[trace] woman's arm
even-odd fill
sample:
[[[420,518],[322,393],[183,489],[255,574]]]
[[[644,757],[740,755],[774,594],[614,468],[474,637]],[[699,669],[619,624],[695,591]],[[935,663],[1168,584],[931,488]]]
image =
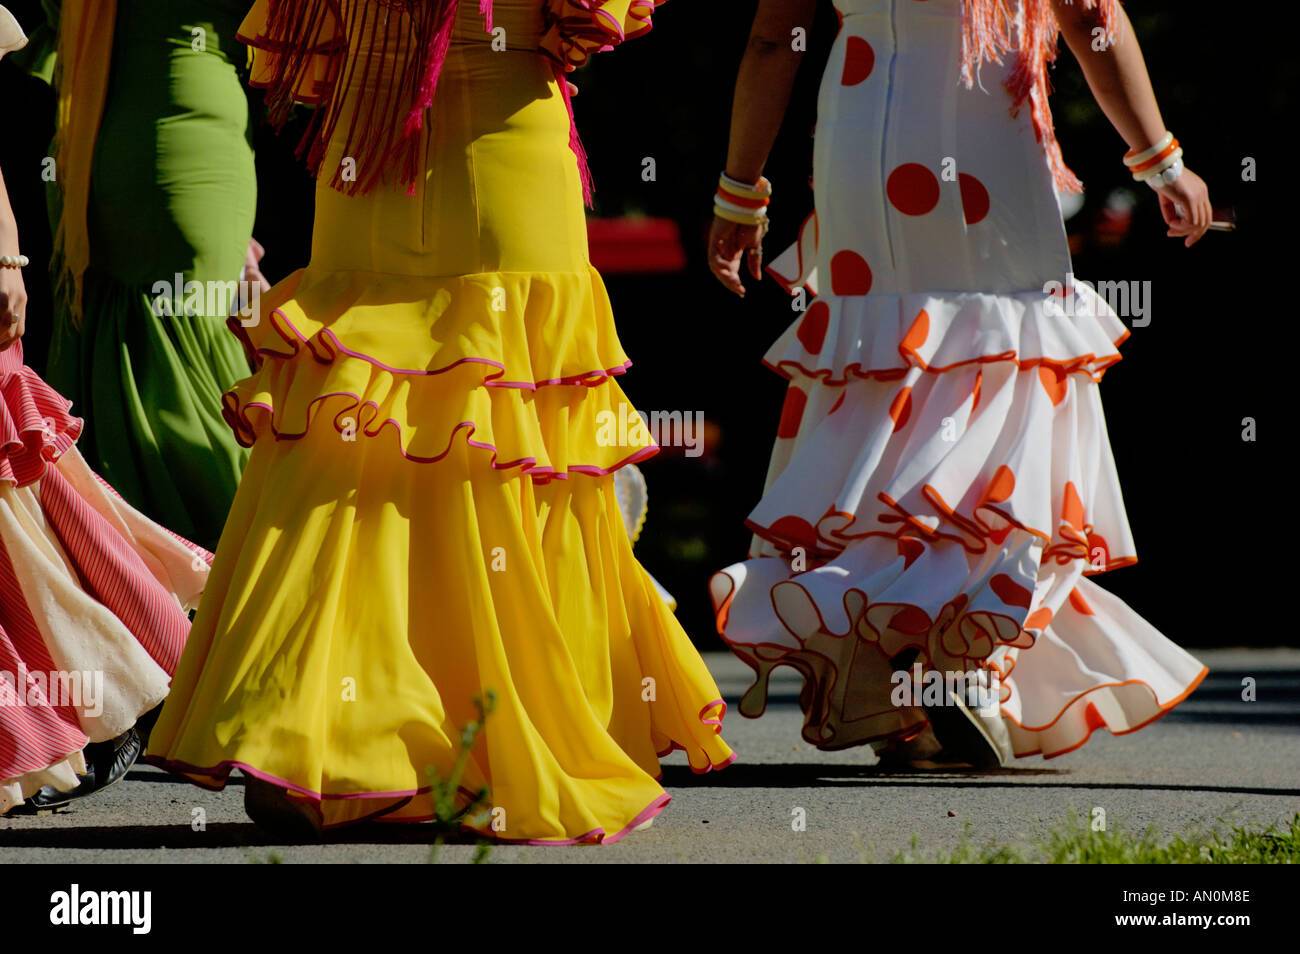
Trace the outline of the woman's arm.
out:
[[[6,351],[24,334],[27,296],[20,268],[0,266],[0,352]],[[17,223],[9,201],[2,174],[0,174],[0,255],[16,256],[20,254]]]
[[[1101,24],[1097,9],[1085,10],[1083,4],[1069,0],[1051,0],[1065,42],[1078,61],[1095,99],[1114,127],[1133,151],[1140,152],[1155,144],[1165,135],[1166,128],[1161,117],[1141,50],[1126,12],[1117,5],[1116,42],[1100,50],[1093,48],[1093,29]],[[1200,239],[1212,220],[1212,211],[1205,183],[1187,168],[1174,182],[1157,188],[1162,213],[1169,227],[1167,235],[1185,238],[1185,245],[1190,246]]]
[[[732,178],[749,184],[758,182],[783,120],[797,70],[804,54],[793,49],[793,30],[797,27],[809,30],[818,0],[760,0],[737,78],[733,103],[726,173]],[[740,278],[740,260],[750,250],[749,271],[757,279],[761,277],[761,232],[756,226],[742,225],[715,217],[710,233],[708,255],[711,270],[728,289],[743,297],[744,288]]]

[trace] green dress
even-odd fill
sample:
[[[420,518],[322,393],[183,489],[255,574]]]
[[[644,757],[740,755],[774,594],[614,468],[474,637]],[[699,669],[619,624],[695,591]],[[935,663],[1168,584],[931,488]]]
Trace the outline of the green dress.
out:
[[[194,281],[205,289],[239,280],[254,220],[256,185],[247,102],[235,66],[247,54],[234,36],[248,5],[246,0],[119,0],[109,87],[96,143],[87,216],[90,248],[80,328],[73,323],[67,301],[57,302],[48,379],[87,421],[80,450],[127,501],[176,533],[212,549],[216,545],[247,457],[221,416],[221,393],[251,371],[236,337],[227,329],[219,295],[192,295]],[[191,314],[162,287],[178,289],[203,302]]]

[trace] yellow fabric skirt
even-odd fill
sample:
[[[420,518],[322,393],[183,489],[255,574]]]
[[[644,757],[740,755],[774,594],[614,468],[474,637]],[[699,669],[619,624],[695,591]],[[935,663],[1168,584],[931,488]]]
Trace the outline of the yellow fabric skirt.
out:
[[[327,827],[373,817],[410,822],[431,817],[430,771],[447,780],[461,750],[461,729],[478,715],[473,700],[491,690],[497,699],[460,782],[467,791],[488,786],[490,813],[478,830],[504,840],[555,842],[611,840],[657,812],[668,800],[657,778],[659,756],[680,747],[697,773],[727,764],[734,756],[718,733],[725,706],[708,670],[630,550],[610,474],[656,450],[614,379],[627,368],[603,285],[588,263],[580,181],[568,140],[569,118],[550,66],[540,55],[457,43],[447,58],[425,139],[427,175],[413,196],[389,187],[358,198],[320,187],[312,263],[264,296],[257,322],[239,331],[261,366],[224,396],[226,418],[252,451],[170,696],[151,738],[150,759],[208,786],[221,786],[233,767],[282,785],[317,807]]]

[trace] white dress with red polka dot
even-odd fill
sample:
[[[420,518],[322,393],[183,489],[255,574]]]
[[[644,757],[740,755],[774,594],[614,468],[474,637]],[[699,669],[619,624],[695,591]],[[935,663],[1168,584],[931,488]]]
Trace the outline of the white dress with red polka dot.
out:
[[[740,707],[747,716],[763,712],[770,669],[788,664],[804,674],[804,738],[826,749],[911,736],[927,722],[920,707],[894,704],[895,671],[916,649],[923,668],[989,671],[1000,679],[1001,717],[1016,755],[1058,755],[1082,745],[1096,728],[1130,732],[1170,710],[1204,677],[1204,667],[1086,576],[1136,561],[1097,386],[1128,332],[1113,310],[1085,284],[1075,284],[1052,171],[1028,108],[1013,113],[1004,82],[1013,66],[985,63],[973,88],[961,85],[961,0],[835,0],[842,21],[819,92],[814,164],[815,207],[798,244],[771,264],[776,279],[817,296],[767,353],[765,363],[790,380],[764,494],[747,521],[756,534],[750,559],[715,574],[711,587],[723,638],[759,675]]]

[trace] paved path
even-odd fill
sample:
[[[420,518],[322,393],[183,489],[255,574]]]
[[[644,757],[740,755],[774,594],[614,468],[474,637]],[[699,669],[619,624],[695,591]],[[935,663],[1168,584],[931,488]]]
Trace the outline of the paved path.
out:
[[[665,783],[674,801],[649,830],[610,846],[575,848],[496,847],[490,855],[493,862],[741,862],[886,861],[917,839],[921,851],[953,848],[969,822],[969,839],[977,846],[991,841],[1030,843],[1074,812],[1083,817],[1102,806],[1111,825],[1173,834],[1222,821],[1267,825],[1300,813],[1300,649],[1207,651],[1196,654],[1212,669],[1204,684],[1175,713],[1137,733],[1119,738],[1098,732],[1084,748],[1056,760],[1026,759],[1011,769],[981,775],[879,774],[866,750],[822,753],[799,740],[798,676],[779,669],[767,715],[756,721],[734,715],[734,701],[748,684],[748,669],[728,655],[710,654],[707,659],[732,707],[723,729],[741,759],[723,772],[694,777],[679,752],[665,760]],[[208,793],[149,767],[137,767],[122,783],[62,814],[0,821],[0,864],[28,862],[256,862],[276,857],[286,862],[426,862],[428,830],[405,826],[338,833],[322,846],[282,846],[271,843],[245,818],[237,779],[223,793]],[[473,847],[455,844],[442,849],[442,861],[468,861]],[[1257,702],[1240,701],[1244,676],[1258,680]],[[806,809],[807,830],[795,833],[791,826],[793,808]],[[193,808],[206,809],[207,830],[190,830]]]

